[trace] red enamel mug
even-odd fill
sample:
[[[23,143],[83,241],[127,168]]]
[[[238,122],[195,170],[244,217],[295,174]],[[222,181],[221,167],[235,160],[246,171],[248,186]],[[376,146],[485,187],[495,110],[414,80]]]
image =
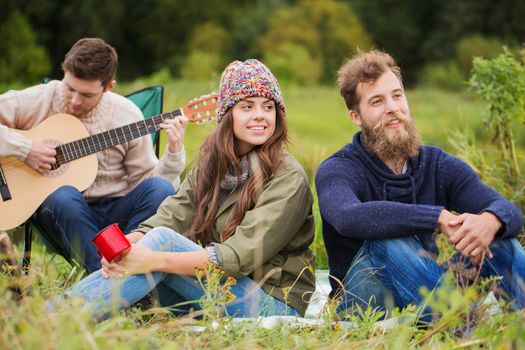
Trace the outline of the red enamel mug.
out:
[[[109,262],[118,261],[128,253],[131,248],[131,244],[125,236],[120,229],[117,224],[111,224],[99,232],[92,240],[101,255]]]

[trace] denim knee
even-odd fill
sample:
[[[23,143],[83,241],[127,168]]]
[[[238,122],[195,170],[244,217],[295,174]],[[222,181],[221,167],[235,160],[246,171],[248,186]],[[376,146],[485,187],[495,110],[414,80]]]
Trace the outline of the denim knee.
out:
[[[72,186],[64,186],[59,188],[47,197],[40,207],[46,208],[51,210],[58,206],[66,206],[70,209],[72,205],[75,205],[75,202],[81,200],[83,203],[85,200],[80,191],[76,188]]]
[[[512,257],[523,255],[525,255],[525,252],[522,246],[517,239],[513,238],[514,239],[494,239],[493,244],[490,248],[493,250],[498,249],[496,250],[501,250],[508,254]]]
[[[193,251],[202,250],[202,247],[182,235],[171,229],[166,227],[158,227],[150,230],[139,242],[143,244],[154,251],[175,252]]]
[[[171,182],[163,178],[157,177],[153,177],[146,179],[140,183],[139,187],[146,191],[150,192],[160,197],[164,198],[171,195],[175,194],[175,191]]]
[[[385,297],[389,292],[383,283],[379,280],[378,275],[384,272],[382,267],[373,266],[371,261],[366,255],[366,249],[361,251],[363,254],[358,254],[347,274],[344,280],[344,290],[339,300],[341,304],[337,307],[339,313],[358,305],[363,309],[369,308],[385,310]]]
[[[379,260],[382,264],[389,260],[396,259],[406,259],[407,264],[412,259],[421,257],[426,253],[418,237],[416,236],[407,236],[407,237],[391,239],[373,240],[369,240],[364,243],[364,253],[373,261]]]

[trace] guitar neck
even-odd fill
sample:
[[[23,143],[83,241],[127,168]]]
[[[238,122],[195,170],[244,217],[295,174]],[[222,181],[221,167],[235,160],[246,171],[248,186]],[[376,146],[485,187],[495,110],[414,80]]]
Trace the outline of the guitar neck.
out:
[[[56,154],[57,165],[63,164],[112,147],[155,132],[160,131],[160,125],[164,120],[173,119],[178,116],[182,115],[182,110],[178,109],[174,111],[154,116],[135,123],[130,124],[104,132],[87,137],[71,142],[56,147],[57,155]]]

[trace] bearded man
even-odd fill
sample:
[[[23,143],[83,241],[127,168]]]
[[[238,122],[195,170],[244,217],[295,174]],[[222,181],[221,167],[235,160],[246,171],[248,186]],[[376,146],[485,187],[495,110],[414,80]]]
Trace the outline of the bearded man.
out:
[[[322,163],[316,174],[316,185],[323,224],[323,234],[328,255],[332,289],[331,296],[340,298],[339,312],[349,309],[356,305],[386,310],[390,307],[404,308],[410,304],[422,305],[421,288],[434,289],[442,283],[442,276],[451,264],[463,261],[466,268],[478,268],[480,276],[500,276],[499,287],[518,309],[525,307],[525,251],[516,239],[523,227],[523,215],[517,207],[482,182],[472,168],[464,162],[436,147],[423,145],[414,124],[404,90],[400,70],[391,56],[381,51],[361,52],[345,63],[338,72],[338,86],[348,108],[351,120],[361,128],[352,141]],[[435,260],[439,253],[435,235],[440,232],[445,235],[457,252],[448,263],[440,265]],[[430,319],[432,310],[423,308],[426,313],[422,320]]]

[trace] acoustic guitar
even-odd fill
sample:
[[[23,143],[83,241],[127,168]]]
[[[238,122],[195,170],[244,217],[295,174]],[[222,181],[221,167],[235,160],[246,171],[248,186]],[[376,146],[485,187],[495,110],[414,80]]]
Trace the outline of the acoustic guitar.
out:
[[[163,121],[183,115],[190,121],[198,123],[214,119],[216,115],[217,94],[210,94],[191,101],[182,108],[169,112],[153,116],[147,119],[94,135],[90,135],[85,127],[79,119],[68,114],[57,114],[46,119],[34,128],[29,130],[12,130],[34,141],[39,140],[55,147],[56,153],[56,162],[51,170],[41,174],[32,169],[25,163],[14,157],[0,157],[0,231],[12,229],[26,221],[47,197],[60,187],[67,185],[74,186],[80,191],[84,191],[94,182],[98,169],[98,161],[95,153],[149,134],[160,130],[160,125]]]

